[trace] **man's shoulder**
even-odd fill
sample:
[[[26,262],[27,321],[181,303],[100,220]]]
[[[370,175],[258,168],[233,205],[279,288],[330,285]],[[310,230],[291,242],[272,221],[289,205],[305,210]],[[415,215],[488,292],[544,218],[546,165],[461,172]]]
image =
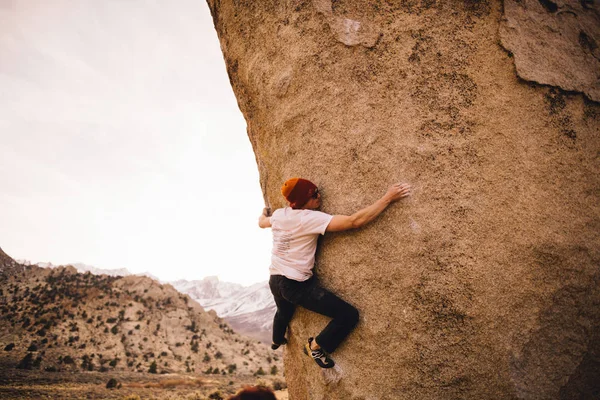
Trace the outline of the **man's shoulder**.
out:
[[[285,207],[283,208],[279,208],[275,210],[272,214],[272,216],[280,215],[284,215],[289,213],[289,209],[290,210],[294,211],[289,207]]]
[[[300,216],[303,221],[306,220],[328,220],[332,218],[332,215],[326,213],[318,210],[300,210],[304,212],[300,214]]]
[[[283,208],[279,208],[273,212],[272,216],[276,217],[297,218],[324,218],[331,217],[331,215],[324,212],[318,210],[304,209],[294,209],[290,207]]]

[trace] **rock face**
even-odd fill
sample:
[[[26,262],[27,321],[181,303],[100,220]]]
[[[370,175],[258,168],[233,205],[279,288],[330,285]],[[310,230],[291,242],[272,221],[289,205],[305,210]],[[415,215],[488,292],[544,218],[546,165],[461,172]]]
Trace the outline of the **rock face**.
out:
[[[578,2],[596,25],[586,30],[586,57],[564,54],[568,61],[545,66],[534,57],[523,69],[518,61],[539,47],[527,45],[532,30],[543,29],[532,24],[541,6],[565,10],[571,2],[532,1],[506,2],[507,16],[501,1],[368,1],[346,0],[284,1],[208,0],[234,91],[247,122],[267,205],[273,208],[285,206],[279,190],[284,179],[299,175],[317,183],[323,194],[323,212],[348,214],[374,201],[396,180],[410,181],[416,190],[409,200],[391,207],[375,222],[360,231],[325,236],[319,249],[317,273],[324,284],[361,310],[360,324],[334,356],[344,375],[339,383],[326,385],[314,363],[302,354],[301,345],[324,326],[328,319],[300,309],[291,324],[290,342],[285,351],[286,376],[291,399],[531,399],[594,398],[598,395],[600,370],[600,181],[600,107],[597,102],[598,68],[587,83],[577,81],[581,71],[597,60],[593,27],[599,27],[596,1]],[[561,69],[563,81],[547,81],[522,72],[526,69],[548,75],[550,67]],[[586,93],[580,94],[519,79],[517,72],[526,78]],[[552,31],[543,47],[571,46],[558,43]],[[565,25],[557,23],[551,27],[560,34]],[[528,12],[511,13],[520,6]]]

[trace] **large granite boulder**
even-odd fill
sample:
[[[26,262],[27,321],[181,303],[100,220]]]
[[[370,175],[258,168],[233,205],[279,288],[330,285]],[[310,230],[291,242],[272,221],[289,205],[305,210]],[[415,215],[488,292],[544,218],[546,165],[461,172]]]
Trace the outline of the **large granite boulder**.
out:
[[[593,398],[599,393],[600,359],[600,106],[597,102],[598,70],[587,71],[597,58],[598,5],[594,2],[506,1],[507,16],[502,1],[359,0],[208,0],[239,107],[245,116],[259,170],[266,204],[274,209],[285,204],[278,190],[285,179],[300,175],[317,183],[323,194],[323,210],[330,213],[350,213],[376,200],[394,181],[409,181],[415,188],[412,198],[392,206],[375,222],[360,231],[328,235],[319,246],[317,273],[325,285],[361,310],[360,324],[334,357],[343,372],[337,384],[324,380],[315,364],[302,353],[302,343],[325,325],[328,319],[300,309],[292,322],[290,342],[284,353],[290,399],[524,399]],[[538,61],[554,56],[545,47],[567,48],[556,40],[563,28],[572,44],[573,24],[552,23],[543,12],[554,14],[576,2],[586,15],[577,34],[579,49],[555,63]],[[559,31],[548,35],[535,58],[528,53],[539,47],[529,35],[542,29],[535,22]],[[544,76],[560,76],[560,80],[545,80]]]

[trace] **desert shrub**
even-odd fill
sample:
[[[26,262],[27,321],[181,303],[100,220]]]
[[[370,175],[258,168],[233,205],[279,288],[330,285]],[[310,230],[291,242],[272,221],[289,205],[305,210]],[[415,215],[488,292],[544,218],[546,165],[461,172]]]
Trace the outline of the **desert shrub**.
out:
[[[47,372],[56,372],[59,370],[54,366],[48,366],[43,369]]]
[[[94,370],[94,366],[93,362],[90,357],[91,356],[85,355],[82,358],[81,368],[84,370],[92,371]]]
[[[157,366],[156,361],[153,361],[149,368],[148,372],[156,374],[157,372]]]
[[[263,370],[262,365],[255,373],[255,375],[266,375],[266,372]]]
[[[6,345],[4,349],[4,351],[11,351],[15,346],[15,344],[13,343],[9,343],[11,344]]]
[[[273,390],[282,390],[287,388],[287,386],[285,382],[281,380],[277,379],[272,382],[272,386]]]
[[[40,355],[39,354],[33,362],[33,368],[39,368],[42,361],[42,356]],[[30,352],[29,354],[31,354]]]
[[[236,372],[237,366],[236,364],[235,364],[231,364],[227,366],[227,369],[230,374],[232,374],[235,370]]]
[[[220,351],[217,351],[214,356],[216,360],[217,359],[221,359],[223,355]]]
[[[198,353],[199,349],[198,342],[193,342],[191,346],[191,349],[194,353]]]
[[[270,371],[271,375],[276,375],[278,373],[278,369],[277,366],[274,365],[272,366]]]
[[[203,359],[203,362],[210,362],[211,358],[206,352]]]
[[[22,369],[31,370],[33,367],[33,361],[34,361],[32,353],[27,353],[25,357],[17,364],[16,368],[18,369]]]
[[[37,345],[35,344],[37,343],[31,343],[27,350],[27,351],[32,352],[37,351],[38,349]]]
[[[224,400],[225,398],[221,391],[219,390],[217,390],[209,394],[208,399],[213,400]]]
[[[118,328],[117,325],[114,325],[111,329],[111,333],[115,334],[115,336],[118,332]]]
[[[63,358],[62,359],[62,363],[67,364],[74,364],[74,361],[72,357],[68,355]],[[60,359],[59,360],[60,362]]]

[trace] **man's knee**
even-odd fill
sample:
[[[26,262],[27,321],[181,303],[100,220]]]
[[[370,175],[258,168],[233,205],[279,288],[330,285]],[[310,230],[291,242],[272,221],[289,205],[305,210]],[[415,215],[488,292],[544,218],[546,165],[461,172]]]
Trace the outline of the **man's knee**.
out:
[[[359,311],[354,307],[348,304],[348,305],[344,311],[344,315],[343,316],[344,320],[348,325],[353,327],[354,326],[358,323],[359,319]]]

